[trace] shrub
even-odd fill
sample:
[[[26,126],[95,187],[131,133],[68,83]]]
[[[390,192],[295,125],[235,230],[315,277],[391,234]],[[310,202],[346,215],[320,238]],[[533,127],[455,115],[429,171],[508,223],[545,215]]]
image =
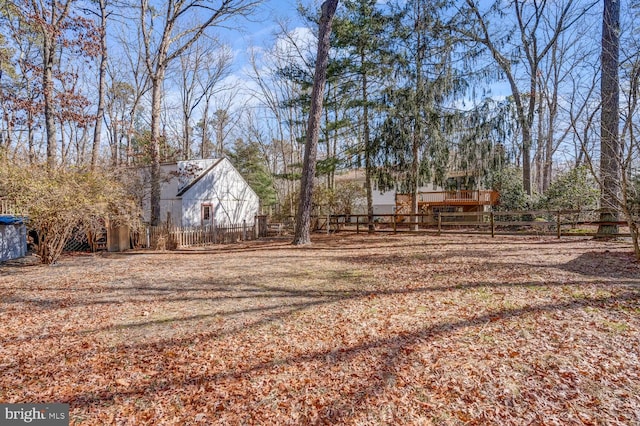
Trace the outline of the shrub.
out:
[[[522,178],[522,172],[518,168],[512,167],[507,167],[495,173],[491,179],[491,186],[493,190],[498,191],[500,195],[499,204],[495,209],[501,211],[512,211],[525,210],[529,208],[531,204],[531,197],[527,195],[524,189]]]
[[[65,245],[73,233],[80,230],[92,235],[102,227],[105,219],[121,224],[135,225],[140,216],[138,208],[128,190],[117,179],[104,173],[93,173],[77,170],[47,170],[42,166],[28,166],[5,163],[0,169],[0,194],[15,201],[18,206],[28,213],[28,226],[37,232],[39,241],[37,253],[41,258],[42,263],[49,264],[54,263],[62,253]]]
[[[587,168],[585,167],[576,167],[560,175],[543,195],[539,201],[538,207],[542,209],[553,210],[575,210],[596,209],[599,195],[597,184]]]

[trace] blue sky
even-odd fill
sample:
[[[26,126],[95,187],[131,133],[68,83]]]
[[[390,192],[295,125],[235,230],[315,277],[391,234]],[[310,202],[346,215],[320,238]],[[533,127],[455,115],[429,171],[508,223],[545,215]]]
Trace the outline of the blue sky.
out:
[[[276,42],[276,34],[282,32],[282,25],[291,32],[297,28],[306,30],[295,32],[298,36],[306,34],[307,25],[299,16],[296,5],[301,1],[305,6],[314,5],[319,9],[321,0],[265,0],[257,8],[254,14],[246,19],[241,19],[228,25],[233,28],[217,28],[216,32],[222,42],[228,45],[234,53],[234,59],[232,75],[227,80],[228,84],[237,85],[239,90],[235,90],[235,98],[246,100],[247,90],[257,89],[246,73],[249,63],[250,50],[254,48],[259,51],[270,50]]]
[[[256,11],[251,18],[238,23],[238,28],[225,30],[221,30],[221,37],[236,51],[247,49],[251,45],[263,45],[264,42],[272,41],[274,32],[280,29],[277,22],[281,21],[286,22],[290,28],[303,25],[297,13],[297,0],[267,0],[258,6]],[[314,0],[303,0],[305,4]]]

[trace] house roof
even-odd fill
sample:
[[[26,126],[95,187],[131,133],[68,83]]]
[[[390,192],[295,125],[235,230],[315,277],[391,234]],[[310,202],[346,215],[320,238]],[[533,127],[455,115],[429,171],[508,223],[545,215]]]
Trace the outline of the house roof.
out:
[[[356,168],[358,169],[352,169],[344,171],[338,172],[335,175],[335,182],[365,182],[365,173],[364,169]]]
[[[197,176],[190,182],[179,190],[177,194],[177,196],[181,196],[185,193],[190,189],[199,181],[219,164],[224,160],[224,158],[220,158],[212,164],[210,166]]]

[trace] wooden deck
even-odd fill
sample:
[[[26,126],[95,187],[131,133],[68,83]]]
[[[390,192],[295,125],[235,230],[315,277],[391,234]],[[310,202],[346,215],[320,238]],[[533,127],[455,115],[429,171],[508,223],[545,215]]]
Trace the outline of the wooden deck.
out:
[[[496,205],[500,196],[497,191],[487,190],[459,190],[457,191],[419,192],[418,196],[418,204],[420,208],[424,207],[439,206],[471,206]],[[396,204],[398,208],[411,205],[411,194],[396,194]]]

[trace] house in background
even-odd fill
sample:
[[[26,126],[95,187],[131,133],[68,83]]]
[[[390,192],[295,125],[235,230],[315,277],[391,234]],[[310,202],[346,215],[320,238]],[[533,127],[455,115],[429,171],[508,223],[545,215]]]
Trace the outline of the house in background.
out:
[[[161,165],[161,184],[160,217],[161,221],[176,226],[188,227],[209,225],[224,226],[243,223],[252,224],[259,210],[259,199],[257,195],[227,158],[217,159],[189,160]],[[147,197],[144,201],[144,220],[150,222],[150,204]],[[148,178],[146,183],[148,188]]]
[[[486,211],[491,207],[497,205],[499,201],[499,195],[497,191],[485,189],[473,189],[478,187],[474,176],[465,171],[450,171],[445,182],[446,189],[436,187],[430,188],[421,187],[418,192],[418,213],[435,218],[441,213],[477,213]],[[396,214],[411,214],[412,197],[410,194],[399,194],[395,195]]]
[[[467,174],[453,171],[449,173],[446,185],[448,189],[442,188],[434,184],[418,188],[418,206],[419,214],[429,217],[434,218],[441,213],[450,212],[481,212],[492,206],[497,205],[499,201],[499,194],[492,190],[466,189]],[[374,189],[372,194],[373,202],[373,215],[411,214],[411,194],[400,193],[395,190],[381,191]],[[358,169],[349,171],[341,175],[336,175],[336,182],[356,182],[365,184],[364,170]],[[364,211],[357,213],[366,214],[366,206]]]

